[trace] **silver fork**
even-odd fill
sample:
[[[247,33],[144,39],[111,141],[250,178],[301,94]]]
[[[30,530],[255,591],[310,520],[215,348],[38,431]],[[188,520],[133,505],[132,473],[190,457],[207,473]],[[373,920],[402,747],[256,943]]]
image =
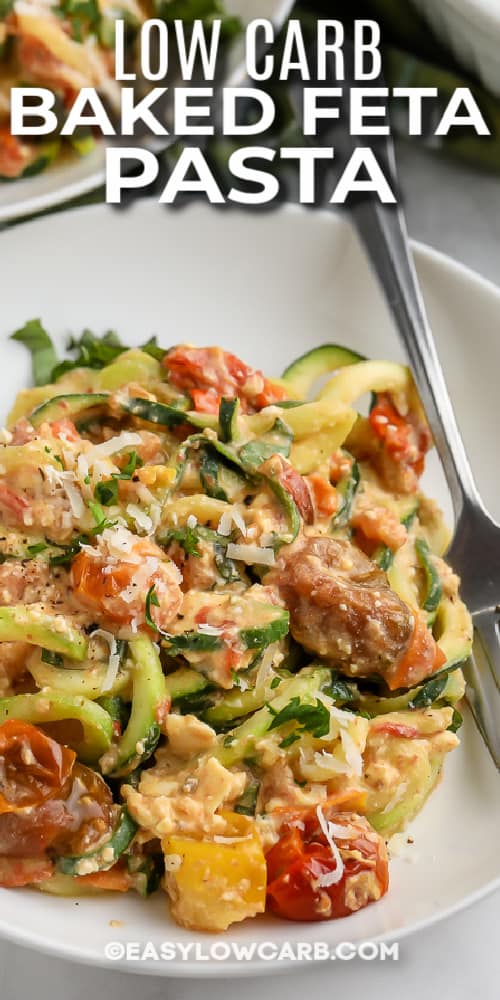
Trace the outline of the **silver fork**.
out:
[[[348,205],[355,226],[382,287],[400,339],[408,355],[414,378],[445,473],[453,504],[455,519],[455,535],[445,558],[462,580],[461,593],[472,614],[474,629],[473,652],[464,669],[467,684],[466,695],[477,725],[495,763],[500,771],[500,528],[487,511],[480,496],[459,430],[423,301],[410,249],[404,213],[401,205],[384,205],[373,196],[357,195]],[[393,145],[390,137],[361,141],[349,135],[347,107],[339,122],[319,135],[319,141],[334,145],[336,161],[345,161],[357,146],[370,144],[397,191],[397,175]],[[292,87],[291,96],[297,112],[301,113],[301,87]],[[347,66],[345,92],[353,82]],[[383,85],[383,80],[378,79],[373,86]],[[316,138],[309,141],[311,145],[319,144]]]
[[[496,765],[500,770],[500,637],[499,633],[500,575],[500,529],[485,508],[476,485],[455,416],[424,305],[411,255],[403,210],[399,207],[387,207],[369,200],[355,204],[352,209],[353,220],[382,286],[401,341],[407,352],[415,381],[445,473],[452,500],[455,517],[455,532],[446,559],[461,578],[461,594],[472,614],[474,629],[473,652],[465,667],[468,701],[479,729]]]

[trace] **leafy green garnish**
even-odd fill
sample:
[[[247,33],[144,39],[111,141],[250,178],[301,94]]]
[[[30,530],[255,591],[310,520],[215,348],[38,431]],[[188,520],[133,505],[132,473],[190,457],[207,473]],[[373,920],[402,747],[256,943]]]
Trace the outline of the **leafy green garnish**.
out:
[[[89,330],[85,330],[80,338],[70,338],[67,350],[77,352],[73,360],[67,359],[56,365],[51,374],[52,380],[56,380],[66,373],[78,367],[87,367],[99,370],[112,362],[127,349],[121,343],[115,331],[109,331],[101,337],[97,337]]]
[[[110,480],[104,480],[97,484],[94,491],[94,495],[97,501],[104,506],[110,506],[118,504],[118,480],[131,480],[137,468],[144,464],[136,452],[134,451],[128,454],[128,459],[126,464],[120,473],[112,473]]]
[[[116,478],[111,478],[113,479],[102,481],[97,484],[94,491],[94,495],[99,504],[106,506],[116,505],[118,502],[118,482]]]
[[[200,537],[195,528],[187,526],[177,529],[171,529],[160,543],[166,547],[173,543],[178,543],[188,557],[192,555],[199,558],[201,554],[198,548]]]
[[[86,533],[77,536],[67,545],[63,546],[50,542],[49,544],[61,550],[60,554],[51,556],[49,561],[51,566],[62,566],[69,565],[80,550],[82,544],[90,544],[92,539],[103,532],[106,528],[110,528],[114,526],[116,522],[109,520],[103,516],[93,529]],[[95,507],[103,515],[102,507],[95,503]]]
[[[200,467],[200,478],[203,489],[207,496],[222,501],[227,502],[228,498],[225,491],[219,484],[218,478],[219,476],[219,462],[206,450],[202,455]]]
[[[156,590],[155,583],[149,589],[146,597],[145,606],[145,619],[150,628],[155,631],[159,631],[158,627],[152,618],[151,611],[152,606],[156,607],[160,607],[160,602]]]
[[[158,345],[156,336],[152,336],[145,344],[141,346],[141,350],[156,360],[161,362],[166,355],[167,351]]]
[[[136,469],[143,466],[143,462],[138,455],[136,451],[131,451],[127,457],[127,462],[119,474],[113,474],[113,478],[128,480],[132,478],[136,471]]]
[[[347,703],[355,701],[359,698],[359,692],[357,687],[354,683],[350,682],[336,674],[332,672],[332,679],[325,692],[330,697],[337,703]]]
[[[37,386],[46,384],[51,381],[52,374],[54,367],[57,363],[57,355],[51,339],[41,323],[40,319],[32,319],[11,335],[11,339],[22,343],[31,353],[33,383]]]
[[[293,432],[279,417],[272,428],[261,439],[249,442],[239,450],[239,458],[245,469],[252,471],[257,470],[260,465],[274,454],[280,454],[287,458],[290,454],[293,437]]]
[[[292,745],[300,739],[300,734],[294,729],[287,737],[283,738],[279,744],[279,747],[284,749]]]
[[[39,542],[32,545],[27,545],[27,551],[30,556],[35,556],[47,549],[47,544],[44,542]]]
[[[270,686],[271,689],[276,689],[280,684],[282,680],[279,676],[275,676],[272,680]]]
[[[319,738],[328,734],[330,726],[330,714],[327,707],[317,698],[315,704],[301,702],[300,698],[296,696],[282,709],[278,713],[270,704],[266,705],[273,716],[272,723],[268,729],[272,730],[290,722],[298,723],[296,731],[300,739],[300,733],[309,732],[315,738]]]

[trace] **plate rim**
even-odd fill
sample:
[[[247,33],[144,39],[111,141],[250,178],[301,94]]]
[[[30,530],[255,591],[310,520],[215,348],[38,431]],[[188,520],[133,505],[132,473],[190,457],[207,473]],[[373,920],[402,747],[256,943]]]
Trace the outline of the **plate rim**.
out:
[[[246,963],[233,959],[222,962],[183,962],[173,965],[151,961],[129,963],[125,958],[113,962],[104,955],[82,951],[78,946],[43,938],[18,928],[13,930],[6,919],[0,918],[0,938],[47,955],[77,964],[113,971],[175,979],[198,978],[203,977],[213,980],[229,976],[246,978],[284,973],[292,968],[323,967],[328,958],[322,958],[311,961],[296,961],[292,959],[266,961],[259,959]],[[500,862],[497,876],[453,903],[400,929],[375,935],[369,939],[377,944],[405,939],[474,905],[500,888]],[[467,265],[423,242],[410,240],[418,269],[419,261],[426,262],[472,282],[477,288],[496,298],[500,310],[500,287]],[[347,216],[325,208],[312,211],[296,204],[285,204],[277,208],[276,215],[300,218],[312,214],[322,225],[328,222],[338,226],[350,225]],[[112,209],[105,203],[86,206],[76,206],[60,212],[57,217],[62,223],[82,213],[103,216]],[[133,214],[149,213],[159,208],[154,199],[142,199],[128,209]],[[27,220],[23,225],[36,228],[49,224],[46,217]],[[0,232],[0,252],[4,243],[16,233],[17,227]],[[192,204],[187,211],[210,211],[210,206]],[[243,217],[248,214],[230,206],[230,211]],[[168,213],[164,213],[165,224],[168,224]]]

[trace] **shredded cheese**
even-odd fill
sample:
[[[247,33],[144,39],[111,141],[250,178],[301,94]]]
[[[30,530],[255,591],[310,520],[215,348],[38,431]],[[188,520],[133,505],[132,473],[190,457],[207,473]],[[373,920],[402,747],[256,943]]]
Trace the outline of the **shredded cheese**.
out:
[[[255,565],[257,564],[271,566],[275,565],[275,554],[273,549],[269,548],[264,548],[254,545],[245,545],[230,543],[227,548],[227,555],[229,559],[233,559],[244,562],[249,565]]]
[[[88,453],[89,462],[93,464],[97,459],[107,457],[126,448],[142,444],[142,438],[138,433],[125,431],[95,446]]]
[[[335,825],[325,818],[321,805],[317,805],[316,812],[321,830],[326,838],[336,864],[336,868],[332,872],[321,873],[319,876],[319,884],[325,888],[339,883],[344,875],[344,864],[337,845],[334,839],[334,835]]]
[[[120,662],[120,657],[116,640],[112,633],[104,629],[99,628],[92,633],[91,640],[98,637],[104,640],[109,646],[109,657],[107,671],[101,688],[102,692],[109,691],[113,685],[119,670]]]

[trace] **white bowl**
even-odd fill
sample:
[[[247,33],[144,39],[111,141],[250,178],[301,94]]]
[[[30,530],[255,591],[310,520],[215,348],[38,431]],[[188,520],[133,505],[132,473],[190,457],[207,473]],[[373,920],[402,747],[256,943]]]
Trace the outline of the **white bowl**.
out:
[[[29,380],[29,362],[24,349],[6,338],[28,318],[40,316],[61,347],[70,331],[116,329],[129,343],[139,343],[155,333],[165,345],[187,341],[203,345],[220,344],[274,375],[306,348],[334,340],[377,358],[398,358],[400,354],[383,299],[348,222],[331,214],[287,209],[257,214],[193,206],[183,211],[162,210],[155,204],[144,201],[125,214],[104,206],[79,210],[26,224],[0,235],[3,287],[0,325],[2,410],[6,411],[16,391]],[[235,925],[219,939],[225,942],[326,942],[332,947],[339,942],[403,936],[458,909],[500,884],[498,775],[472,723],[467,718],[460,749],[447,761],[445,778],[413,826],[415,864],[399,859],[391,864],[391,890],[382,901],[344,920],[315,924],[295,924],[266,918]],[[494,453],[498,405],[500,291],[461,266],[427,248],[416,247],[416,261],[429,311],[470,454],[485,498],[495,515],[500,516],[500,469]],[[74,900],[45,896],[33,890],[0,890],[0,933],[20,943],[83,962],[110,967],[103,954],[107,941],[197,943],[206,952],[212,937],[183,930],[171,922],[163,892],[146,902],[134,895]],[[272,963],[257,955],[252,962],[184,961],[179,953],[174,961],[114,962],[111,967],[158,975],[225,976],[284,970],[288,962]],[[449,498],[436,459],[429,464],[426,489],[446,505]]]
[[[440,41],[451,48],[460,64],[474,73],[494,95],[500,96],[500,3],[496,0],[413,0],[414,5],[425,15]]]
[[[0,182],[0,223],[27,216],[46,210],[56,205],[81,197],[103,185],[105,181],[104,148],[100,141],[92,153],[82,158],[74,157],[58,162],[41,173],[29,178],[6,182]],[[241,18],[245,25],[252,19],[261,17],[269,19],[277,26],[283,24],[293,5],[294,0],[252,0],[251,6],[246,0],[225,0],[225,5],[228,12]],[[244,58],[241,43],[234,45],[234,54],[230,64],[230,68]]]

